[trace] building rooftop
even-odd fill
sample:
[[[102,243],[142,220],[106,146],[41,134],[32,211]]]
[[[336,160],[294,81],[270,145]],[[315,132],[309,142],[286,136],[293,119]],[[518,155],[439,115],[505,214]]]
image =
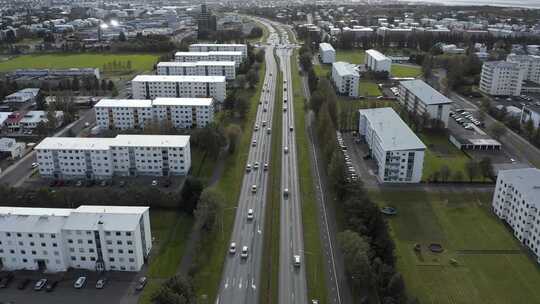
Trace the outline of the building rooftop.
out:
[[[517,62],[501,61],[489,61],[483,63],[483,67],[485,66],[489,68],[502,68],[515,69],[519,70],[520,68],[519,64]]]
[[[169,105],[178,106],[209,106],[213,103],[213,99],[211,98],[166,98],[161,97],[154,99],[152,103],[155,106],[165,106]]]
[[[389,58],[380,52],[376,50],[372,49],[368,50],[365,53],[369,55],[377,61],[390,60],[390,58]]]
[[[423,143],[393,109],[389,107],[384,108],[364,109],[359,110],[360,115],[364,115],[368,120],[380,139],[382,147],[386,150],[423,150],[427,148]]]
[[[184,147],[189,144],[189,140],[190,136],[174,135],[118,135],[114,138],[87,138],[76,137],[48,137],[42,140],[35,148],[37,150],[108,150],[113,146],[118,146],[127,147],[131,146],[142,147]]]
[[[128,146],[145,147],[186,147],[189,143],[190,136],[176,135],[118,135],[114,140],[110,146],[121,146],[125,147]]]
[[[419,98],[423,103],[428,105],[447,104],[452,103],[452,101],[430,86],[422,80],[411,80],[405,81],[400,82],[400,84]]]
[[[499,171],[499,177],[503,178],[506,182],[512,183],[515,188],[530,201],[535,202],[538,208],[540,204],[539,197],[540,199],[540,169],[534,168],[525,168],[523,169],[519,169],[503,170]]]
[[[320,50],[324,52],[325,51],[335,51],[331,44],[327,43],[320,43],[319,46]]]
[[[214,55],[233,56],[242,56],[242,52],[240,51],[209,51],[207,52],[177,52],[176,51],[175,56],[207,56]]]
[[[156,67],[185,67],[204,66],[235,66],[235,62],[233,61],[206,61],[186,62],[182,62],[175,61],[171,62],[159,62]]]
[[[216,83],[225,82],[225,76],[202,76],[180,75],[137,75],[131,82],[200,82],[205,83],[209,82],[212,83]]]
[[[152,106],[152,102],[151,100],[141,99],[111,99],[103,98],[105,99],[101,99],[98,103],[96,103],[94,107],[119,107],[140,108],[147,108]]]
[[[333,62],[332,66],[340,76],[345,76],[349,75],[354,76],[359,76],[358,72],[356,70],[352,64],[345,62],[340,62],[342,61],[338,62]]]
[[[191,44],[190,47],[192,46],[197,47],[201,46],[210,47],[228,46],[239,47],[247,47],[247,45],[245,44],[212,44],[202,43],[199,43],[195,44]]]

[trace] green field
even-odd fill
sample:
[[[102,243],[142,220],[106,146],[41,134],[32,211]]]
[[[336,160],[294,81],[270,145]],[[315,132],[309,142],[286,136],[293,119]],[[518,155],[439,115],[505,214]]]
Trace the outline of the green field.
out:
[[[138,302],[142,304],[150,303],[150,298],[153,292],[159,287],[159,283],[175,275],[177,271],[184,254],[185,244],[191,230],[193,223],[193,219],[183,214],[177,213],[173,211],[163,210],[152,210],[150,212],[150,219],[152,230],[153,246],[147,273],[151,283],[144,291]]]
[[[99,54],[85,53],[83,54],[59,54],[37,55],[23,55],[15,57],[9,60],[0,62],[0,72],[5,72],[17,69],[48,68],[62,69],[71,68],[97,68],[102,69],[103,65],[114,61],[121,62],[132,61],[132,70],[136,72],[151,71],[159,58],[159,54]]]
[[[318,77],[323,78],[327,77],[331,71],[331,65],[326,64],[322,65],[316,64],[318,65],[314,65],[313,68],[315,73]]]
[[[418,298],[420,303],[449,304],[483,303],[496,304],[519,303],[540,303],[540,272],[538,266],[514,238],[511,232],[490,212],[491,193],[458,192],[446,193],[436,193],[397,191],[388,191],[384,193],[374,192],[370,195],[381,205],[392,205],[398,209],[398,215],[389,219],[392,235],[395,240],[398,270],[403,274],[409,294]],[[430,243],[441,243],[445,251],[440,254],[428,252],[427,247]],[[413,249],[414,244],[419,244],[423,247],[420,253],[416,253]],[[456,264],[451,263],[451,259],[455,259]]]
[[[376,83],[365,80],[360,80],[359,89],[359,95],[362,96],[369,96],[374,97],[382,95],[382,93]]]
[[[420,66],[405,65],[399,64],[392,64],[391,69],[391,75],[394,77],[417,77],[421,75],[422,71]]]
[[[339,49],[337,50],[336,51],[336,61],[343,61],[355,64],[364,64],[365,53],[364,50],[352,49],[354,50],[345,50]]]

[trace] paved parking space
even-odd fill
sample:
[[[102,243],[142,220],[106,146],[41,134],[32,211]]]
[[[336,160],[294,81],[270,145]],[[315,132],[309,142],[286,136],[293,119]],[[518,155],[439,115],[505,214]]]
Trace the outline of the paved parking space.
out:
[[[364,160],[363,157],[369,153],[367,145],[364,143],[358,143],[354,140],[357,139],[351,134],[353,133],[342,133],[344,142],[347,147],[347,153],[351,159],[351,162],[361,180],[367,188],[371,188],[378,187],[378,183],[376,175],[376,164],[374,160]]]
[[[71,271],[65,273],[53,274],[41,274],[36,272],[24,271],[15,272],[15,278],[7,288],[0,290],[1,303],[25,304],[30,303],[57,304],[93,304],[97,303],[104,304],[112,303],[131,304],[136,304],[140,293],[135,291],[136,282],[140,274],[134,273],[110,272],[105,275],[108,279],[106,286],[101,290],[95,288],[95,284],[98,278],[98,274],[93,272]],[[60,280],[53,292],[46,292],[45,290],[37,291],[33,290],[35,282],[43,277],[49,280]],[[77,277],[83,274],[87,276],[87,283],[83,289],[74,289],[73,284]],[[23,278],[29,278],[33,281],[23,290],[20,290],[16,287]]]

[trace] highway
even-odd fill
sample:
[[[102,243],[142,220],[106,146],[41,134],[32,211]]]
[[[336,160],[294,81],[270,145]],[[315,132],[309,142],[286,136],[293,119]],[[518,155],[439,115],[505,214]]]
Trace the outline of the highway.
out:
[[[263,241],[264,214],[267,194],[268,174],[269,170],[264,169],[265,163],[271,168],[271,130],[274,105],[277,74],[277,67],[274,56],[274,47],[280,41],[274,29],[268,23],[264,23],[269,30],[268,44],[264,46],[265,51],[266,71],[260,100],[256,115],[256,120],[252,136],[245,173],[235,216],[235,220],[230,242],[236,244],[236,252],[226,252],[226,259],[222,276],[219,292],[216,298],[216,303],[233,303],[238,304],[257,303],[259,299],[258,284],[260,279]],[[242,257],[242,249],[246,245],[248,249],[246,257]],[[253,210],[253,218],[248,220],[248,213],[249,209]],[[255,168],[257,162],[258,168]],[[249,165],[251,169],[247,169]]]
[[[282,44],[276,51],[280,59],[280,68],[283,73],[283,100],[281,104],[283,111],[282,139],[283,151],[281,175],[281,185],[280,232],[279,281],[279,304],[307,303],[307,286],[304,261],[303,229],[298,170],[297,151],[294,123],[294,116],[291,59],[294,47],[289,43],[286,31],[280,28],[280,33]],[[295,260],[295,255],[299,260]]]

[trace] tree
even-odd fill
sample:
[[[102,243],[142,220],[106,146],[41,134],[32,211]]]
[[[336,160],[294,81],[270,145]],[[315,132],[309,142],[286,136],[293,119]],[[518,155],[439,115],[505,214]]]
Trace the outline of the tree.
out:
[[[447,182],[451,174],[451,170],[450,169],[447,165],[443,165],[440,170],[440,175],[441,179],[443,182]]]
[[[228,150],[230,154],[234,153],[239,142],[242,132],[241,128],[236,124],[232,124],[228,126],[227,126],[225,130],[225,135],[228,141]]]
[[[473,160],[469,160],[465,165],[465,170],[470,181],[471,182],[478,176],[479,172],[479,168],[478,163]]]
[[[405,291],[405,286],[403,278],[400,274],[396,272],[396,273],[393,274],[388,283],[387,290],[387,294],[393,298],[398,300],[397,304],[398,303],[403,303],[406,298]]]
[[[499,122],[495,122],[489,129],[492,134],[494,138],[498,140],[507,133],[507,129],[503,124]]]
[[[118,41],[125,42],[127,40],[126,37],[125,33],[122,31],[121,31],[118,38],[120,40]]]
[[[203,190],[200,196],[199,202],[194,212],[195,217],[200,229],[208,231],[213,231],[218,224],[218,217],[222,216],[223,208],[221,201],[222,195],[212,188],[207,188]]]
[[[46,113],[46,117],[47,121],[46,125],[49,131],[55,130],[57,126],[58,122],[57,116],[56,115],[56,111],[53,109],[49,109]]]
[[[318,113],[320,108],[324,102],[324,97],[321,92],[322,91],[316,90],[311,96],[310,103],[311,107],[315,113]]]
[[[196,304],[196,295],[192,283],[186,278],[180,275],[176,275],[166,281],[158,290],[153,293],[151,297],[152,303],[157,304]]]
[[[238,88],[243,89],[245,88],[247,82],[246,77],[245,75],[239,74],[241,75],[237,75],[236,80],[236,84]]]
[[[328,175],[334,189],[339,197],[343,198],[343,194],[342,190],[345,183],[345,161],[342,152],[336,148],[333,153],[327,169]]]
[[[494,172],[491,160],[489,157],[485,157],[483,158],[482,158],[478,165],[479,165],[479,171],[481,172],[483,179],[488,178],[493,179],[494,177]]]
[[[351,276],[352,282],[356,288],[370,287],[372,283],[372,270],[370,264],[370,258],[372,254],[369,243],[356,232],[350,230],[346,230],[338,234],[338,244],[342,250],[347,273]]]
[[[80,85],[79,78],[75,76],[75,78],[74,76],[72,80],[71,89],[74,91],[79,91],[80,89]]]
[[[109,91],[113,91],[115,87],[115,85],[113,81],[111,80],[109,80],[108,83],[107,88]]]
[[[247,74],[247,79],[250,89],[252,89],[255,87],[259,80],[259,77],[258,72],[251,68]]]
[[[525,123],[523,127],[524,130],[527,137],[527,138],[531,139],[534,135],[535,131],[534,123],[533,123],[532,119],[528,119]]]
[[[193,176],[188,176],[185,182],[180,194],[181,200],[181,209],[189,214],[193,214],[196,207],[202,191],[203,191],[204,187],[201,181],[197,178]]]
[[[246,97],[242,96],[240,96],[236,98],[234,108],[235,112],[242,118],[244,118],[246,116],[249,109],[249,101]]]

